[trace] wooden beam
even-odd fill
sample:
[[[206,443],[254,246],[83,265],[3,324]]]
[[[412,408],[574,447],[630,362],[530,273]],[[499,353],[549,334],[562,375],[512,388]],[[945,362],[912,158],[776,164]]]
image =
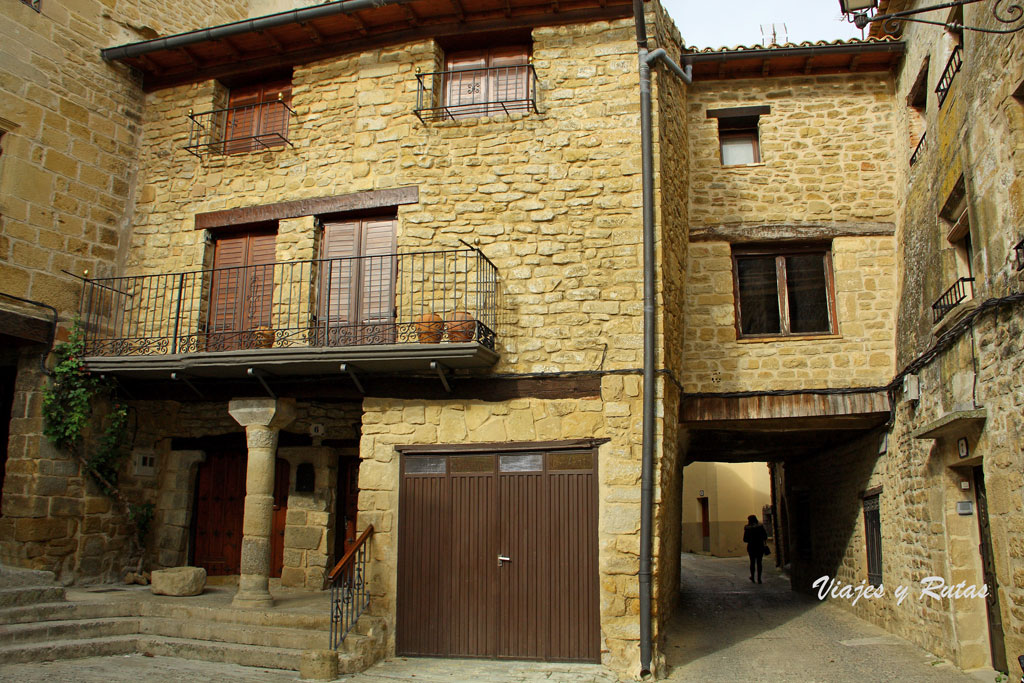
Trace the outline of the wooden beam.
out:
[[[814,56],[809,56],[804,60],[803,71],[804,74],[811,74],[813,69],[813,64]]]
[[[887,392],[876,388],[865,388],[864,393],[815,393],[807,392],[782,395],[767,393],[749,396],[684,395],[680,411],[680,422],[697,429],[709,428],[745,430],[760,425],[764,428],[785,429],[795,426],[820,429],[829,428],[821,425],[837,424],[833,418],[848,417],[857,419],[844,421],[859,427],[859,417],[867,417],[869,422],[880,416],[888,416],[890,404]],[[829,418],[825,422],[816,418]]]
[[[279,41],[271,34],[267,31],[259,31],[258,33],[270,43],[276,52],[280,54],[285,51],[283,44]]]
[[[231,226],[300,217],[365,209],[371,209],[415,203],[419,201],[418,186],[407,186],[384,190],[377,190],[301,200],[297,200],[195,214],[195,230],[223,228]]]
[[[219,41],[227,50],[231,54],[233,58],[237,58],[241,57],[241,54],[235,45],[227,37]]]
[[[460,0],[449,0],[460,22],[466,22],[466,15],[465,10]]]
[[[315,27],[309,22],[305,22],[301,25],[308,33],[312,42],[318,44],[323,41],[323,37]]]
[[[356,23],[359,33],[364,36],[367,36],[369,32],[367,26],[363,20],[359,17],[357,12],[352,12],[346,15]]]
[[[403,11],[409,21],[410,25],[414,27],[419,25],[420,21],[419,17],[412,9],[409,5],[404,4],[399,6]]]
[[[196,58],[186,47],[183,47],[178,49],[179,52],[184,55],[186,59],[194,68],[198,68],[201,66],[199,61]]]
[[[780,224],[768,224],[753,222],[700,226],[691,226],[689,236],[691,242],[708,241],[722,241],[736,244],[783,240],[822,240],[840,237],[877,236],[891,236],[895,234],[895,224],[888,222],[838,222],[830,223],[796,222]]]
[[[515,451],[544,451],[593,449],[611,440],[607,438],[587,438],[583,439],[575,439],[540,441],[485,442],[481,443],[447,444],[422,444],[396,445],[395,450],[405,455],[414,454],[455,454],[500,452]]]
[[[29,316],[15,311],[0,309],[0,334],[31,342],[49,343],[51,338],[53,322]]]

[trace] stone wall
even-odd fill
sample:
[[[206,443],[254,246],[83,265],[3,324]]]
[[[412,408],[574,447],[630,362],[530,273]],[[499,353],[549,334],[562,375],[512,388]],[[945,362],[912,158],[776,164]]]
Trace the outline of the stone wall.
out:
[[[590,438],[609,438],[600,448],[598,464],[600,606],[602,662],[619,672],[637,671],[638,619],[638,554],[641,409],[641,385],[639,376],[604,376],[600,397],[570,400],[518,399],[504,402],[406,401],[365,398],[362,425],[359,512],[359,530],[371,523],[376,528],[372,547],[371,610],[394,624],[397,574],[396,554],[398,513],[399,457],[394,446],[405,444],[450,444]],[[656,525],[656,531],[672,534],[670,538],[655,538],[656,558],[676,551],[678,542],[678,520]],[[658,484],[655,496],[664,505],[678,494]],[[660,584],[654,599],[664,609],[671,601],[664,593],[670,589]],[[655,560],[670,568],[679,561],[668,558]],[[655,457],[663,457],[664,450],[659,443]],[[672,479],[671,468],[663,471],[665,478]],[[655,624],[666,615],[657,613]]]
[[[640,177],[637,80],[632,20],[534,29],[533,62],[538,74],[540,113],[422,124],[415,116],[416,70],[431,72],[440,54],[432,40],[339,57],[295,68],[293,79],[294,118],[290,134],[294,146],[271,152],[195,158],[183,150],[188,130],[186,112],[212,107],[217,87],[211,82],[150,93],[143,117],[143,171],[127,263],[130,274],[199,269],[207,251],[202,232],[193,231],[193,217],[198,212],[412,185],[419,186],[419,203],[398,207],[398,248],[405,251],[461,247],[460,238],[477,245],[498,267],[508,316],[499,336],[500,370],[540,372],[640,366],[642,330],[640,228]],[[279,243],[299,237],[298,233],[279,233]]]
[[[832,249],[838,325],[838,334],[807,338],[737,339],[733,268],[729,242],[693,242],[689,248],[685,345],[686,369],[683,379],[687,391],[706,392],[869,386],[886,385],[893,376],[894,333],[895,245],[891,237],[840,237],[832,240]]]
[[[0,279],[9,293],[50,303],[66,314],[78,308],[79,285],[60,271],[109,275],[125,246],[121,238],[129,223],[143,96],[136,80],[125,68],[108,65],[99,57],[101,48],[244,17],[245,1],[189,0],[180,3],[78,0],[71,2],[42,2],[38,13],[23,3],[11,2],[0,18],[0,126],[3,161],[0,170]]]
[[[726,224],[759,225],[770,224],[895,222],[897,214],[896,193],[892,190],[897,178],[891,77],[886,73],[726,81],[696,81],[688,93],[691,168],[690,227]],[[707,109],[763,105],[772,109],[759,120],[761,163],[749,166],[721,167],[717,120],[706,116]]]

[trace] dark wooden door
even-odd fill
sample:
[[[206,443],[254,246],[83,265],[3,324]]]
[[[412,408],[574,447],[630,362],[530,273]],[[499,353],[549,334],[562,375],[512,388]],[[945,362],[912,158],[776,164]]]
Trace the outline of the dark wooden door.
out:
[[[977,505],[977,514],[981,541],[979,545],[983,568],[984,581],[988,588],[986,602],[992,663],[995,670],[1007,673],[1007,659],[998,592],[998,583],[996,574],[988,511],[987,494],[983,469],[980,465],[973,468]]]
[[[334,563],[338,562],[355,542],[356,538],[356,525],[358,506],[358,476],[360,457],[349,456],[339,458],[338,463],[337,485],[336,520],[334,543]]]
[[[701,526],[702,550],[706,552],[710,551],[710,527],[709,500],[706,496],[698,498],[701,515]]]
[[[574,661],[600,661],[599,638],[595,454],[589,451],[404,457],[400,500],[398,612],[397,644],[399,654]]]
[[[288,507],[288,497],[290,485],[290,464],[285,460],[278,458],[275,463],[275,474],[274,497],[271,542],[271,554],[270,577],[281,578],[283,566],[283,560],[284,540]]]
[[[274,263],[276,256],[276,233],[270,229],[219,237],[214,245],[214,270],[211,276],[211,295],[209,314],[207,350],[218,351],[257,347],[263,344],[260,336],[253,333],[260,328],[273,331],[271,318],[274,280]]]
[[[239,574],[241,551],[247,455],[243,445],[238,451],[211,452],[198,468],[196,490],[196,503],[194,517],[194,550],[193,565],[206,568],[210,576]]]

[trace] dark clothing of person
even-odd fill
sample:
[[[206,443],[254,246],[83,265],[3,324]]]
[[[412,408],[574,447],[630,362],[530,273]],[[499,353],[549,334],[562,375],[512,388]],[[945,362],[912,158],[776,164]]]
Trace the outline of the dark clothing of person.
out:
[[[748,525],[744,527],[743,542],[747,543],[747,550],[750,563],[750,580],[754,581],[756,569],[757,582],[761,583],[763,564],[764,548],[766,547],[767,533],[763,525],[759,524]]]

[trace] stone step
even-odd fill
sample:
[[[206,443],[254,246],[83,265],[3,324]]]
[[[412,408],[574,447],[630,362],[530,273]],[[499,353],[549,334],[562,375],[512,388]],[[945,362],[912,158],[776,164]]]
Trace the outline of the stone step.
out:
[[[63,602],[43,603],[0,609],[0,625],[28,623],[34,622],[57,621],[73,619],[92,619],[137,616],[138,608],[137,604],[129,602],[117,602],[105,603],[93,602],[85,603]]]
[[[59,641],[92,640],[117,636],[137,635],[140,631],[140,622],[138,618],[119,617],[104,619],[75,619],[59,621],[47,621],[0,626],[0,641],[9,644],[20,644]]]
[[[141,618],[141,634],[146,635],[153,635],[185,639],[300,650],[309,649],[325,649],[329,647],[329,634],[328,630],[304,629],[252,624],[241,624],[200,620],[157,617]]]
[[[17,644],[0,646],[0,664],[8,664],[43,661],[70,659],[99,656],[113,656],[137,652],[139,635],[106,637]]]
[[[225,623],[327,631],[330,627],[329,603],[325,599],[323,614],[314,614],[294,613],[274,610],[238,609],[219,607],[206,607],[165,602],[141,601],[139,609],[140,616],[149,617],[160,617],[183,620],[200,621],[215,623]]]
[[[60,586],[20,586],[0,589],[0,608],[4,608],[43,603],[57,602],[65,600],[65,589]]]
[[[301,663],[301,651],[293,649],[205,641],[150,635],[138,636],[138,652],[146,654],[225,663],[264,668],[298,671]]]

